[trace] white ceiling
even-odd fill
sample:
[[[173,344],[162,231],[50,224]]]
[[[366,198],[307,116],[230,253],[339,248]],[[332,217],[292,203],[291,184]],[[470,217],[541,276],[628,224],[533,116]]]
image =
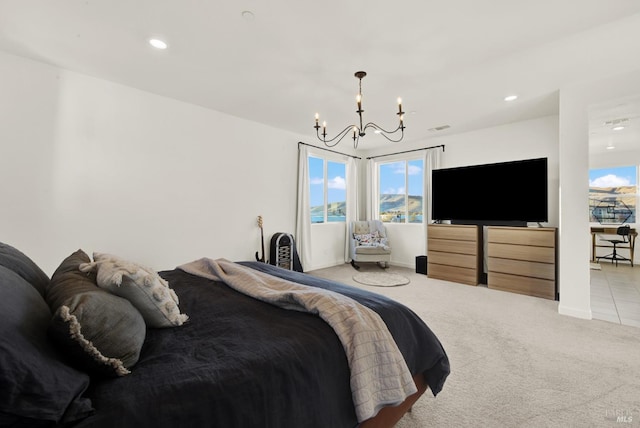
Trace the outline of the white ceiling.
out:
[[[396,127],[396,97],[403,97],[407,142],[558,113],[558,89],[573,82],[588,81],[616,73],[640,68],[637,46],[640,39],[640,0],[459,0],[351,1],[259,0],[0,0],[0,50],[149,91],[290,131],[314,141],[313,117],[317,111],[328,124],[329,135],[355,122],[356,70],[369,73],[363,81],[364,119],[388,128]],[[385,143],[381,136],[369,134],[359,144],[365,150]],[[165,52],[151,49],[146,41],[151,37],[163,38],[170,46]],[[520,97],[508,104],[502,98],[515,92]],[[434,132],[429,129],[448,124],[449,130]],[[252,11],[253,19],[243,19],[242,11]]]
[[[621,151],[631,151],[640,152],[640,95],[630,95],[630,96],[611,100],[601,104],[590,106],[589,111],[589,138],[590,156],[606,153],[610,150]],[[625,128],[621,130],[613,129],[618,124]]]

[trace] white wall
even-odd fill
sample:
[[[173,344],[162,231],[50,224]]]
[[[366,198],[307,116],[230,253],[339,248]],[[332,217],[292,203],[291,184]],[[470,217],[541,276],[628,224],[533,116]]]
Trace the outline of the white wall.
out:
[[[305,267],[305,270],[315,270],[335,266],[344,263],[346,227],[345,223],[325,223],[321,224],[311,224],[311,257],[312,265]]]
[[[619,151],[618,149],[609,151],[595,155],[590,155],[589,160],[589,168],[592,169],[622,166],[636,165],[640,164],[640,141],[637,141],[637,147],[633,150]]]
[[[452,167],[519,160],[544,157],[548,158],[548,183],[549,221],[542,226],[557,227],[558,223],[558,116],[548,116],[542,118],[534,119],[452,136],[447,139],[440,139],[446,146],[442,167]]]
[[[367,157],[407,150],[444,144],[446,149],[442,155],[441,167],[445,168],[544,157],[548,157],[548,172],[549,222],[543,226],[557,227],[559,219],[558,206],[558,116],[548,116],[540,118],[443,137],[428,139],[421,143],[388,146],[381,150],[370,151],[363,155]],[[426,226],[420,225],[388,224],[387,228],[393,247],[391,264],[414,268],[416,255],[426,255]]]
[[[182,102],[13,56],[0,53],[0,113],[3,119],[0,129],[0,240],[28,253],[50,276],[64,257],[77,249],[115,253],[160,270],[204,256],[234,260],[252,260],[260,245],[256,216],[263,215],[266,238],[277,232],[295,232],[295,216],[297,148],[299,136]]]

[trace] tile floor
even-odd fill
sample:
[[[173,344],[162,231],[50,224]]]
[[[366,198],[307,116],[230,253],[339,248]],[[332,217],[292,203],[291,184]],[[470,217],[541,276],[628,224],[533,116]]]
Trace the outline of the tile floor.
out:
[[[592,318],[626,325],[640,327],[640,266],[631,267],[628,263],[619,263],[617,267],[609,262],[603,261],[599,263],[601,270],[590,269],[591,300]]]

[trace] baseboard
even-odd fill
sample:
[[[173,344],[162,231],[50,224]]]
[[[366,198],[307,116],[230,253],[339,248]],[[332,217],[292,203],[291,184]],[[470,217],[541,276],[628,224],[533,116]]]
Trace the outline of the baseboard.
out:
[[[391,266],[402,267],[411,269],[415,269],[415,263],[405,264],[406,263],[401,263],[394,261],[390,261],[389,264]]]
[[[305,271],[311,271],[329,268],[341,265],[347,263],[342,260],[331,263],[326,263],[321,265],[315,266],[315,265],[308,268],[303,266]],[[388,262],[389,266],[403,267],[410,269],[415,269],[415,264],[410,263],[410,264],[401,263],[392,261]],[[374,262],[360,262],[363,263],[376,263]],[[360,263],[359,261],[355,263]]]
[[[341,260],[333,263],[326,263],[321,265],[315,266],[315,265],[308,268],[304,267],[305,272],[310,271],[318,270],[338,266],[347,263]],[[407,264],[390,261],[388,262],[389,266],[403,267],[405,268],[414,269],[416,265],[412,264]],[[365,263],[370,264],[376,262],[355,262],[358,263]]]
[[[331,263],[327,263],[320,265],[316,266],[312,266],[308,268],[303,266],[305,272],[310,271],[318,270],[337,266],[347,263],[343,261],[345,260],[341,260]]]
[[[591,309],[586,310],[568,307],[561,304],[558,307],[558,313],[562,315],[572,316],[572,317],[584,319],[592,319],[592,314]]]

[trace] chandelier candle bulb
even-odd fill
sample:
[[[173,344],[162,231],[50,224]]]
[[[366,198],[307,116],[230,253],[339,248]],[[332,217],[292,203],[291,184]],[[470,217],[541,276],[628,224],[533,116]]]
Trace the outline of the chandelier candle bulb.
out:
[[[402,113],[402,99],[400,97],[397,99],[399,110],[399,112]]]
[[[319,115],[317,112],[315,115],[315,126],[318,127]]]
[[[362,99],[361,94],[358,94],[356,97],[357,104],[358,110],[359,113],[361,110],[361,101]]]

